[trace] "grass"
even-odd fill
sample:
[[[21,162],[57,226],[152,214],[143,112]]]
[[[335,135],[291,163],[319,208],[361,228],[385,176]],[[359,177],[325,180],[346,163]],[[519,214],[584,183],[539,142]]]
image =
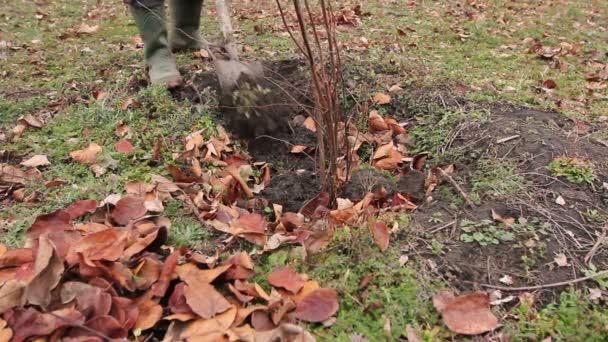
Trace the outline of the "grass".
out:
[[[511,162],[482,158],[468,150],[444,149],[452,132],[466,122],[488,123],[488,111],[447,108],[436,100],[462,85],[462,98],[468,101],[505,101],[527,104],[539,109],[559,109],[566,115],[593,124],[608,111],[605,93],[593,94],[585,90],[588,67],[582,61],[595,51],[608,51],[608,42],[599,13],[608,12],[607,1],[508,2],[500,0],[476,1],[480,8],[457,1],[420,1],[404,10],[404,2],[366,2],[361,9],[371,15],[362,17],[359,27],[341,27],[340,38],[346,43],[345,60],[347,80],[353,85],[350,101],[366,102],[375,91],[384,91],[395,83],[420,91],[392,94],[393,104],[377,108],[383,115],[393,115],[410,123],[409,133],[417,145],[410,153],[429,152],[433,161],[475,161],[476,168],[470,176],[470,197],[478,202],[487,198],[498,199],[517,194],[524,181]],[[130,19],[117,3],[92,0],[57,0],[40,7],[30,1],[0,5],[5,20],[0,27],[0,39],[19,49],[9,49],[0,61],[0,131],[8,135],[18,117],[25,114],[44,115],[50,120],[42,129],[29,129],[23,136],[1,143],[8,162],[16,163],[34,154],[46,154],[52,164],[42,169],[42,179],[27,185],[27,194],[37,190],[42,195],[37,203],[10,203],[0,214],[0,243],[15,247],[24,243],[24,234],[37,215],[63,208],[81,198],[103,199],[109,194],[123,192],[123,184],[130,180],[149,180],[151,174],[169,175],[162,165],[150,163],[152,147],[159,137],[166,143],[161,155],[164,162],[173,160],[172,153],[183,150],[182,138],[190,132],[201,129],[210,134],[217,124],[213,94],[203,93],[204,104],[174,100],[163,87],[138,88],[133,86],[142,75],[141,52],[129,39],[137,33]],[[327,250],[304,261],[297,247],[263,255],[258,261],[256,281],[266,287],[265,274],[286,263],[339,292],[341,309],[333,326],[310,325],[321,341],[350,341],[353,336],[362,336],[372,341],[404,339],[406,326],[411,324],[424,341],[460,339],[446,330],[430,301],[434,290],[446,286],[419,257],[402,267],[398,261],[411,238],[410,216],[402,216],[400,233],[393,236],[388,250],[381,254],[365,230],[341,230]],[[564,291],[559,301],[544,308],[516,304],[501,332],[515,340],[541,340],[550,336],[555,340],[582,341],[607,340],[608,314],[581,291]],[[280,28],[268,1],[236,8],[241,13],[255,13],[235,21],[243,44],[253,48],[243,54],[247,57],[275,60],[293,57],[295,50],[289,39],[271,29],[255,30],[256,26]],[[179,201],[169,201],[163,214],[172,221],[170,244],[174,245],[208,246],[211,236]],[[551,68],[547,62],[530,53],[525,38],[539,38],[545,46],[556,46],[562,40],[581,44],[580,53],[563,57],[569,68],[564,72]],[[86,147],[92,141],[104,147],[100,157],[115,162],[115,166],[97,178],[88,167],[71,161],[68,152]],[[548,167],[554,174],[575,182],[587,182],[594,176],[593,169],[559,161]],[[114,151],[116,124],[121,121],[132,127],[134,151],[127,155]],[[207,68],[207,63],[187,55],[178,56],[179,67],[189,73]],[[100,27],[94,34],[58,39],[58,35],[78,27],[83,22]],[[451,198],[451,209],[463,207],[464,201],[450,186],[441,185],[436,195]],[[429,249],[439,255],[450,248],[451,241],[437,241],[432,237]],[[551,92],[539,92],[538,81],[551,78],[558,86]],[[213,18],[205,18],[202,29],[213,37],[216,24]],[[69,184],[47,189],[44,182],[59,177]],[[540,222],[521,228],[532,241]],[[140,102],[142,107],[119,108],[128,97]],[[528,261],[544,251],[523,246]],[[109,95],[101,101],[92,100],[92,92],[98,88]],[[558,108],[559,100],[580,101],[574,108]],[[599,139],[608,139],[608,131],[600,126],[593,134]],[[64,104],[56,114],[48,105],[60,99]],[[451,220],[447,215],[430,218],[433,224]],[[366,288],[358,288],[362,277],[373,276]],[[32,17],[36,9],[48,15],[37,21]],[[591,219],[602,215],[591,211],[586,214]],[[396,33],[396,28],[404,29],[405,37]],[[370,43],[363,47],[362,36]]]

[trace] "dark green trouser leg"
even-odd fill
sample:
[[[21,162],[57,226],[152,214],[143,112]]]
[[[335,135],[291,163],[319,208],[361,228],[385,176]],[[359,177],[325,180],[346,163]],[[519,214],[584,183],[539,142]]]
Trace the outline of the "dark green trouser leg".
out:
[[[176,66],[175,61],[168,43],[164,9],[162,1],[142,1],[132,0],[130,8],[141,36],[144,42],[144,53],[149,76],[151,84],[165,84],[171,87],[179,85],[182,80],[179,72]]]
[[[203,5],[203,0],[169,0],[169,5],[172,21],[172,25],[169,34],[169,39],[171,47],[173,51],[186,50],[199,50],[202,46],[200,32],[200,25],[201,13]]]

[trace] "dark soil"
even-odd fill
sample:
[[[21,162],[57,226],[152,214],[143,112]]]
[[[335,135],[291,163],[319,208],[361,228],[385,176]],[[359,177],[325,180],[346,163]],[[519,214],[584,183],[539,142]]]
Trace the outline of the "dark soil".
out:
[[[608,149],[590,139],[588,135],[575,132],[574,124],[559,113],[540,111],[532,109],[494,103],[484,105],[492,113],[488,123],[468,125],[452,143],[451,149],[464,149],[464,159],[456,162],[461,166],[455,177],[467,192],[471,189],[467,178],[475,171],[480,158],[514,162],[517,166],[517,172],[524,177],[523,188],[516,194],[499,198],[483,197],[478,208],[453,210],[448,201],[435,192],[435,202],[420,207],[414,215],[414,223],[423,230],[436,232],[429,238],[442,240],[446,246],[444,254],[437,257],[438,270],[462,290],[474,290],[476,282],[503,285],[497,280],[506,274],[514,278],[514,286],[521,286],[559,282],[583,275],[581,269],[586,268],[584,258],[598,238],[603,223],[591,221],[580,215],[588,209],[596,210],[604,215],[608,214],[607,193],[601,184],[607,180],[608,160]],[[483,247],[475,243],[460,242],[459,224],[463,218],[475,221],[490,219],[492,208],[506,217],[537,218],[552,225],[551,235],[539,238],[547,245],[541,250],[533,253],[523,245],[523,237],[515,236],[518,241]],[[598,180],[593,184],[575,184],[553,177],[546,166],[555,158],[563,155],[591,160],[596,167]],[[608,265],[608,252],[599,250],[592,261],[598,269],[605,269]],[[564,253],[573,267],[557,267],[553,259],[558,253]],[[543,290],[541,298],[546,301],[555,299],[561,288]],[[432,214],[441,212],[444,223],[456,222],[448,226],[432,223]],[[526,272],[522,256],[533,257],[534,261]],[[565,207],[555,203],[555,199],[561,195],[566,201]],[[512,140],[500,143],[500,139],[515,136]]]
[[[269,186],[262,191],[262,196],[267,199],[270,203],[276,203],[282,205],[284,212],[298,212],[305,202],[313,198],[320,192],[320,185],[318,179],[312,172],[306,171],[300,173],[293,171],[284,171],[280,174],[272,178]]]

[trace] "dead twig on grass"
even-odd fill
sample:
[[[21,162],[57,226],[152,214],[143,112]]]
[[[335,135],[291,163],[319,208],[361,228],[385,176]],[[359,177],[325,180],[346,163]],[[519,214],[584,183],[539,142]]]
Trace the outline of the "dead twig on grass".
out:
[[[461,195],[462,196],[469,207],[474,208],[475,204],[471,201],[468,195],[452,177],[441,168],[437,168],[443,177],[445,177],[456,189]]]
[[[602,232],[595,243],[592,248],[584,258],[584,263],[589,263],[596,253],[597,251],[604,242],[607,233],[608,227],[608,221],[604,226]]]
[[[577,278],[565,281],[547,284],[541,285],[532,286],[516,287],[509,287],[496,285],[486,284],[480,284],[482,287],[504,291],[528,291],[542,289],[571,285],[577,283],[588,280],[605,275],[608,275],[608,270],[603,270],[593,275]]]

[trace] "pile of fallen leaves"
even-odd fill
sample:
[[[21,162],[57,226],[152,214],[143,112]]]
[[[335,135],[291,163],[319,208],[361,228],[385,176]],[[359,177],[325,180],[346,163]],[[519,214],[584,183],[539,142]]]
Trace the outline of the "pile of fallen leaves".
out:
[[[253,261],[247,253],[239,252],[222,261],[218,255],[208,256],[184,247],[174,248],[165,246],[171,225],[167,218],[149,214],[144,197],[128,195],[112,204],[88,200],[77,201],[66,209],[39,216],[28,230],[26,247],[8,250],[3,245],[0,254],[0,310],[2,314],[0,340],[23,341],[32,337],[42,336],[67,341],[95,341],[124,339],[137,336],[163,338],[168,341],[183,339],[202,341],[247,341],[288,340],[295,337],[313,341],[311,335],[293,323],[298,321],[321,322],[328,320],[339,309],[336,291],[320,287],[318,283],[286,266],[273,272],[267,278],[271,288],[266,290],[256,283],[248,281],[255,274]],[[84,214],[91,218],[86,222],[76,222]]]

